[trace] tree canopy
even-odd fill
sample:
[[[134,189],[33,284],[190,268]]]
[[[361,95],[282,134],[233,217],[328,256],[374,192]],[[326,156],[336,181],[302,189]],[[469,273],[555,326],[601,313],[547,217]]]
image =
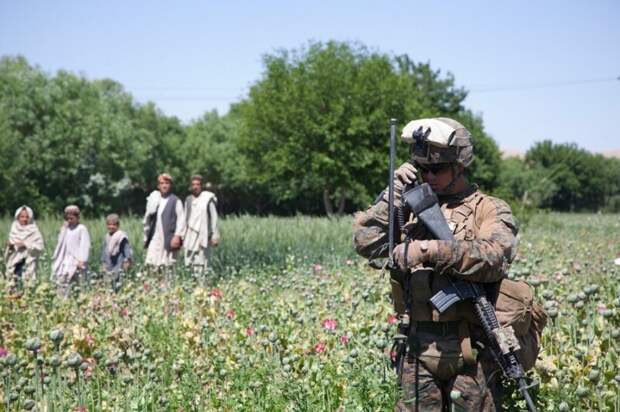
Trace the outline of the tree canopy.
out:
[[[22,204],[30,204],[41,213],[62,209],[67,203],[76,203],[95,215],[110,210],[126,209],[126,206],[143,199],[145,191],[152,186],[159,170],[179,171],[173,149],[182,139],[184,129],[176,118],[163,116],[153,104],[138,105],[121,85],[111,80],[92,81],[63,71],[51,76],[28,64],[23,57],[0,59],[0,126],[3,172],[0,182],[3,188],[0,201],[4,210],[15,208]]]
[[[468,175],[484,189],[525,207],[543,207],[564,210],[620,210],[620,160],[604,158],[569,144],[556,145],[547,140],[534,145],[523,159],[502,160],[496,143],[485,131],[482,118],[465,107],[466,90],[456,85],[454,77],[408,56],[386,54],[355,43],[332,42],[312,43],[298,49],[276,51],[263,56],[263,73],[252,85],[247,97],[234,104],[225,116],[212,111],[184,126],[176,117],[164,115],[153,103],[140,104],[118,83],[110,79],[92,80],[65,71],[49,74],[20,57],[0,57],[0,186],[0,212],[6,213],[26,203],[40,213],[59,213],[68,203],[77,203],[87,214],[98,215],[112,211],[142,213],[146,194],[156,187],[156,176],[164,170],[175,177],[177,193],[183,196],[189,176],[200,172],[211,184],[224,211],[281,214],[350,212],[365,207],[387,183],[389,118],[397,118],[399,129],[414,118],[449,116],[463,123],[473,134],[475,159]],[[401,162],[408,158],[408,146],[400,142],[397,152]]]
[[[233,107],[232,112],[240,118],[238,149],[248,161],[249,174],[279,205],[294,202],[298,209],[308,212],[353,210],[367,204],[386,183],[388,144],[388,120],[393,117],[398,119],[401,127],[412,118],[447,116],[461,121],[474,132],[478,158],[472,171],[473,176],[489,189],[494,187],[500,159],[498,147],[484,132],[481,120],[463,107],[466,91],[455,86],[452,75],[442,76],[439,70],[433,70],[428,63],[415,63],[407,56],[394,56],[370,50],[358,44],[330,42],[312,44],[298,50],[283,50],[265,56],[263,77],[251,87],[248,98]],[[407,148],[401,145],[401,158],[405,160]]]

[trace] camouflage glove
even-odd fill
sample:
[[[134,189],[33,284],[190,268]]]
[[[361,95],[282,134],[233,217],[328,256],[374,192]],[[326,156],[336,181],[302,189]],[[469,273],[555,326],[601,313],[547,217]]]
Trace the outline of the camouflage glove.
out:
[[[410,184],[414,183],[417,179],[416,172],[417,174],[417,170],[411,162],[406,162],[394,171],[394,201],[395,207],[400,207],[400,203],[401,193],[404,186]],[[387,188],[384,192],[383,198],[385,201],[389,201],[388,199],[389,195],[389,191]]]
[[[405,243],[398,244],[394,249],[393,254],[393,258],[399,269],[403,271],[410,269],[414,269],[419,266],[430,263],[434,263],[437,256],[438,248],[437,240],[415,240],[410,242],[407,248],[407,256],[405,260]]]

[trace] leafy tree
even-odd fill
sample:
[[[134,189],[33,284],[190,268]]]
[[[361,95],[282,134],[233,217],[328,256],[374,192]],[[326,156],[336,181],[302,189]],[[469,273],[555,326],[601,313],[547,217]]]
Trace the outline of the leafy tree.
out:
[[[204,173],[220,195],[220,204],[227,211],[251,211],[261,213],[335,213],[354,210],[367,204],[387,180],[388,118],[396,117],[402,127],[409,119],[438,116],[450,116],[464,123],[474,134],[477,158],[471,171],[472,177],[488,190],[496,186],[499,163],[499,152],[494,142],[485,134],[482,120],[463,107],[466,91],[455,86],[453,77],[432,69],[429,63],[415,63],[407,56],[391,56],[354,44],[331,42],[312,44],[299,50],[275,52],[264,57],[265,73],[251,88],[248,98],[234,105],[225,117],[211,111],[185,128],[176,118],[163,115],[153,103],[139,104],[118,83],[108,79],[94,81],[63,71],[50,75],[20,57],[0,58],[0,164],[3,168],[0,212],[5,212],[27,202],[40,213],[59,212],[67,203],[78,203],[88,214],[101,214],[112,210],[140,212],[144,205],[144,196],[155,187],[157,173],[165,170],[177,178],[177,193],[192,173]],[[407,147],[401,143],[398,150],[401,161],[407,159]]]
[[[169,148],[181,140],[184,131],[177,119],[164,117],[152,104],[142,106],[135,103],[130,95],[124,92],[121,85],[111,80],[91,81],[63,71],[51,76],[32,66],[22,57],[0,59],[0,130],[3,149],[4,182],[10,191],[2,191],[2,210],[10,210],[24,203],[34,206],[39,213],[59,211],[68,203],[77,203],[89,213],[98,214],[111,210],[136,210],[142,207],[145,192],[150,182],[154,182],[157,171],[178,164]]]
[[[497,147],[483,131],[482,121],[463,108],[462,103],[467,94],[463,89],[455,87],[452,75],[443,77],[428,64],[414,64],[408,56],[391,57],[356,44],[330,42],[310,44],[307,48],[289,51],[283,50],[264,56],[265,70],[261,79],[251,87],[248,98],[232,108],[232,113],[240,119],[238,149],[247,160],[248,176],[279,205],[293,204],[303,211],[317,213],[322,209],[329,214],[358,208],[368,203],[379,187],[385,186],[388,148],[388,118],[399,118],[402,125],[411,119],[441,115],[455,117],[474,129],[482,155],[472,173],[486,184],[493,185],[500,157]],[[406,147],[401,147],[400,158],[406,158]]]
[[[188,179],[192,174],[201,174],[211,186],[211,190],[218,194],[218,209],[227,212],[249,212],[262,213],[269,204],[270,200],[266,193],[248,173],[247,158],[239,149],[238,134],[238,127],[239,121],[233,113],[220,117],[216,111],[206,112],[201,118],[192,122],[186,129],[186,138],[182,144],[178,146],[178,157],[184,159],[184,178]]]
[[[550,179],[558,189],[543,205],[558,210],[597,210],[604,205],[606,197],[612,194],[616,185],[610,178],[607,166],[610,160],[600,155],[594,155],[579,147],[575,144],[555,144],[548,140],[535,144],[526,154],[525,161],[531,165],[538,165],[546,170]]]

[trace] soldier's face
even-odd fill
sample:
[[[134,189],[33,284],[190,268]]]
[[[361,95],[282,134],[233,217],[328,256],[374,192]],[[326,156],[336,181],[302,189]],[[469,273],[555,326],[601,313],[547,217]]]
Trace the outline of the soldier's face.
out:
[[[158,182],[158,188],[162,195],[167,195],[171,190],[171,182],[166,179],[160,179]]]
[[[191,181],[190,188],[191,193],[197,196],[201,193],[201,181],[196,179]]]
[[[453,171],[451,165],[446,164],[441,167],[436,167],[438,166],[428,168],[420,167],[420,172],[424,181],[424,182],[428,183],[435,192],[441,192],[452,182],[453,176]]]

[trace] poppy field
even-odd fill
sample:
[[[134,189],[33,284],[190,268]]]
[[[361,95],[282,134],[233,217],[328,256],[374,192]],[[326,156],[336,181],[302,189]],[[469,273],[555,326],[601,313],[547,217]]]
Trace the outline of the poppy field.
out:
[[[221,220],[222,244],[212,255],[210,272],[206,278],[196,278],[180,266],[172,279],[146,271],[142,266],[141,219],[134,217],[122,219],[120,227],[128,233],[136,254],[136,263],[124,277],[121,291],[115,294],[99,275],[99,254],[105,227],[103,219],[83,221],[93,237],[89,271],[69,300],[58,299],[54,284],[49,281],[50,259],[61,220],[49,218],[37,221],[46,241],[36,283],[13,292],[4,278],[0,282],[0,410],[13,411],[200,411],[205,410],[342,411],[391,410],[399,395],[394,372],[390,369],[389,352],[396,322],[390,301],[388,280],[355,255],[352,244],[351,217],[335,219],[304,217],[285,218],[240,216]],[[536,214],[521,231],[518,257],[509,270],[509,277],[528,279],[549,315],[538,362],[528,376],[535,385],[531,389],[540,411],[620,411],[620,267],[614,263],[620,251],[620,216],[585,214]],[[523,410],[524,402],[509,392],[505,404],[508,410]],[[0,220],[3,233],[8,232],[9,218]]]

